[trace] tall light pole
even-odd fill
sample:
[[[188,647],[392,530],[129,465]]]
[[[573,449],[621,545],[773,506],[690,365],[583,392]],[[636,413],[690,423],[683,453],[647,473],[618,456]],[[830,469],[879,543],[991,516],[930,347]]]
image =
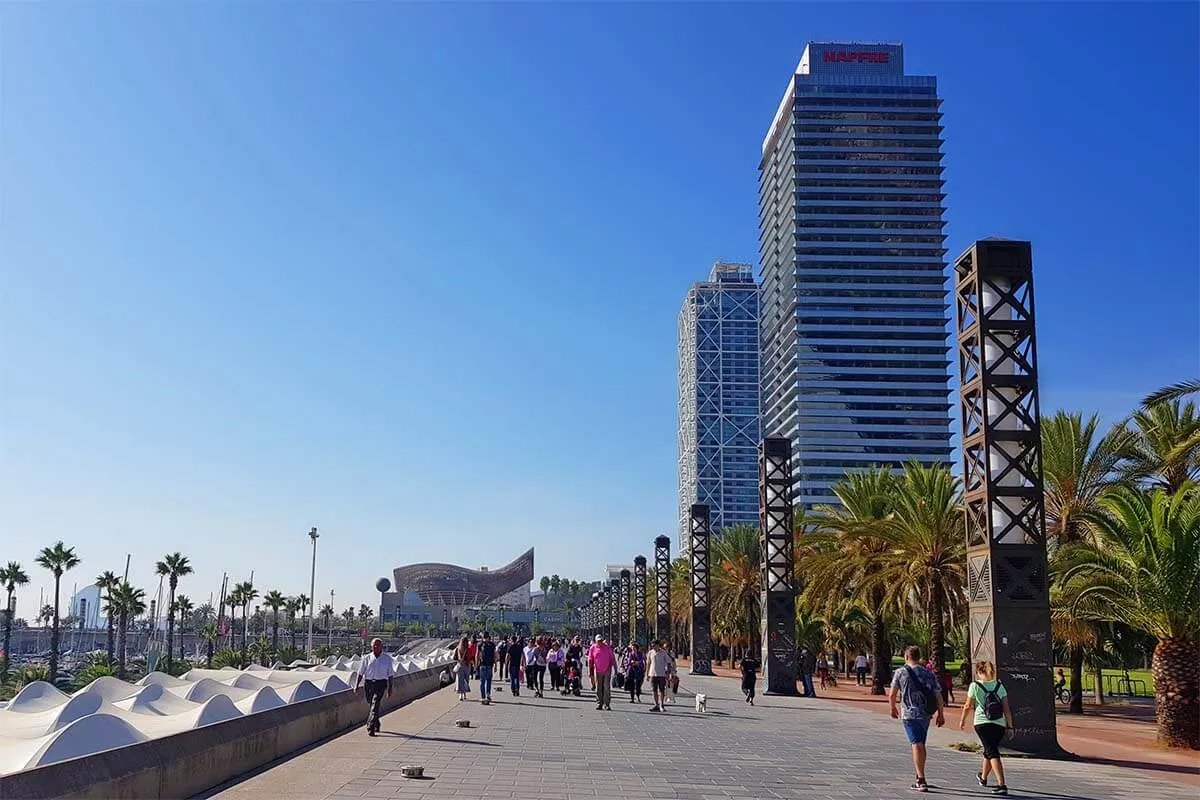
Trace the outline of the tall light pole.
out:
[[[312,542],[312,564],[310,580],[310,591],[309,598],[313,608],[309,610],[315,610],[315,572],[318,532],[316,527],[312,527],[308,535]],[[307,655],[311,656],[314,652],[313,639],[313,625],[315,613],[310,613],[308,621],[307,644]]]
[[[329,647],[332,647],[333,614],[331,616],[329,622],[327,634],[327,642]],[[336,615],[336,608],[334,604],[334,600],[335,592],[333,588],[330,589],[330,607]]]

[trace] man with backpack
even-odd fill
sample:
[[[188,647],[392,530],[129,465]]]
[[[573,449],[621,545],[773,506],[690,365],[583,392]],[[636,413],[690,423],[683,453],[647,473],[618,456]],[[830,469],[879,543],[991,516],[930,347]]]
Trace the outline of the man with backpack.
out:
[[[476,648],[475,665],[476,671],[479,678],[481,701],[486,704],[490,704],[493,674],[496,658],[496,648],[489,632],[484,631],[482,640]]]
[[[978,661],[975,665],[976,680],[969,687],[967,700],[963,707],[958,728],[963,729],[969,713],[974,709],[974,728],[983,748],[983,761],[981,770],[976,776],[980,787],[986,787],[990,772],[996,773],[998,785],[993,788],[993,794],[1004,796],[1008,793],[999,747],[1006,735],[1011,735],[1013,727],[1013,718],[1005,687],[997,678],[995,665],[989,661]]]
[[[925,776],[925,767],[927,755],[926,742],[931,718],[936,716],[936,726],[944,726],[943,704],[936,676],[922,665],[920,648],[914,645],[904,650],[905,665],[894,672],[888,701],[892,718],[901,719],[911,747],[916,779],[910,788],[919,792],[927,792],[929,788]]]

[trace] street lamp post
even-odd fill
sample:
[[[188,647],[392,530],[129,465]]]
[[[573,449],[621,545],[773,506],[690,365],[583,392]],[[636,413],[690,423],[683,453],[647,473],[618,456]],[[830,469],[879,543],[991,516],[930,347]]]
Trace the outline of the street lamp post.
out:
[[[332,648],[333,613],[331,615],[329,621],[327,635],[327,643],[328,647]],[[331,611],[335,610],[334,600],[335,592],[331,587],[330,594],[330,607]]]
[[[309,596],[312,607],[310,611],[308,622],[307,641],[307,655],[310,656],[314,653],[313,638],[313,624],[315,614],[310,612],[315,611],[315,574],[318,532],[316,527],[312,527],[308,535],[312,542],[312,564],[310,578],[310,592]]]

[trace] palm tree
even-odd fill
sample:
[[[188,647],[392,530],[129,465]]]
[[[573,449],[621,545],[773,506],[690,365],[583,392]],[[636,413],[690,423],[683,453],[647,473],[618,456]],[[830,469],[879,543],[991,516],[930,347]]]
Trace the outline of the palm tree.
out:
[[[348,629],[353,628],[355,617],[355,611],[353,607],[349,607],[341,613]]]
[[[559,595],[562,583],[561,577],[558,574],[553,574],[550,578],[549,587],[551,594]]]
[[[133,587],[126,581],[122,581],[116,588],[110,591],[110,602],[114,605],[118,620],[118,659],[117,676],[124,679],[127,656],[127,636],[130,621],[135,619],[146,611],[145,592],[141,589]]]
[[[186,660],[184,646],[184,635],[186,632],[186,622],[193,610],[193,603],[186,595],[179,595],[174,601],[172,605],[174,609],[179,615],[180,641],[179,639],[180,655],[181,661]],[[168,635],[168,650],[169,652],[171,642],[170,635]]]
[[[722,629],[727,643],[731,646],[742,641],[750,651],[758,650],[760,608],[763,580],[761,565],[761,543],[758,527],[742,524],[723,529],[720,537],[715,539],[710,546],[711,604],[714,627]]]
[[[243,624],[241,654],[241,659],[244,666],[247,662],[248,634],[249,624],[249,604],[260,595],[250,581],[246,581],[235,585],[243,616]]]
[[[206,667],[211,669],[212,665],[214,650],[214,644],[220,635],[216,621],[209,621],[204,623],[199,632],[199,637],[206,642]]]
[[[964,525],[959,482],[944,465],[923,466],[915,462],[908,462],[898,483],[893,513],[880,528],[879,536],[886,546],[882,559],[882,569],[873,576],[874,586],[884,589],[887,604],[901,611],[909,606],[913,597],[918,599],[929,620],[931,660],[938,675],[945,671],[945,617],[964,608],[966,586]]]
[[[1158,638],[1152,661],[1159,743],[1174,747],[1200,748],[1200,617],[1195,609],[1200,608],[1200,486],[1187,482],[1173,495],[1160,488],[1148,493],[1125,487],[1114,489],[1099,501],[1103,509],[1092,518],[1096,543],[1071,546],[1059,565],[1064,598],[1080,617],[1121,622]]]
[[[3,655],[3,660],[0,664],[0,682],[6,681],[8,675],[11,632],[15,611],[14,594],[17,587],[28,584],[30,580],[18,562],[10,561],[4,568],[0,569],[0,580],[6,591],[6,600],[4,612]]]
[[[289,617],[289,630],[290,634],[291,648],[295,651],[297,634],[296,623],[296,614],[302,606],[298,597],[290,597],[285,599],[285,609],[288,613]]]
[[[1131,436],[1119,425],[1099,437],[1099,416],[1094,414],[1085,421],[1081,414],[1059,411],[1042,421],[1042,439],[1045,518],[1052,565],[1064,546],[1079,542],[1089,536],[1087,520],[1098,508],[1099,499],[1119,478],[1118,470],[1130,444]],[[1052,601],[1054,630],[1057,638],[1065,643],[1070,677],[1071,700],[1068,711],[1075,714],[1083,713],[1082,679],[1086,649],[1095,641],[1095,630],[1089,622],[1071,617],[1069,605]],[[1052,586],[1052,594],[1057,596],[1060,587]]]
[[[1130,419],[1129,440],[1124,454],[1127,459],[1126,474],[1129,479],[1148,484],[1151,488],[1163,488],[1169,493],[1176,493],[1186,482],[1200,479],[1200,420],[1194,403],[1171,400],[1137,410]]]
[[[308,609],[311,603],[310,597],[302,593],[297,598],[300,604],[301,622],[301,629],[306,630],[306,622],[308,615]]]
[[[279,610],[284,607],[287,601],[285,597],[277,590],[272,590],[263,597],[263,605],[272,610],[272,637],[271,641],[273,650],[278,653]]]
[[[54,683],[57,676],[60,636],[59,614],[60,586],[62,574],[78,565],[80,559],[75,555],[74,548],[66,548],[61,540],[51,547],[43,548],[36,560],[39,565],[52,572],[54,579],[54,596],[51,641],[51,649],[48,668],[49,682]]]
[[[549,576],[543,576],[540,581],[539,585],[541,589],[544,594],[548,592],[551,584],[551,580]]]
[[[1192,379],[1183,381],[1163,388],[1143,398],[1142,405],[1148,407],[1164,402],[1180,399],[1192,394],[1200,393],[1200,379]]]
[[[172,646],[174,633],[175,611],[175,594],[179,578],[194,572],[187,557],[178,552],[164,556],[164,559],[157,562],[155,568],[156,574],[167,577],[169,591],[167,609],[167,638],[166,659],[168,672],[172,667]]]
[[[802,605],[830,618],[837,606],[845,602],[847,595],[868,610],[872,620],[871,650],[873,666],[872,694],[883,695],[890,681],[891,649],[887,636],[886,589],[875,577],[884,569],[887,546],[882,532],[892,519],[898,490],[897,479],[887,467],[872,467],[860,472],[850,473],[831,489],[842,505],[818,507],[815,521],[819,532],[804,536],[797,561],[806,582],[800,598]]]
[[[102,592],[101,598],[105,605],[104,609],[106,614],[107,628],[107,639],[106,644],[107,662],[110,667],[114,664],[115,609],[111,599],[113,590],[119,585],[120,580],[112,571],[106,570],[95,579],[95,584]]]
[[[229,640],[228,645],[230,649],[236,648],[236,612],[242,605],[242,594],[241,590],[242,584],[235,584],[229,591],[226,597],[226,601],[229,607]]]

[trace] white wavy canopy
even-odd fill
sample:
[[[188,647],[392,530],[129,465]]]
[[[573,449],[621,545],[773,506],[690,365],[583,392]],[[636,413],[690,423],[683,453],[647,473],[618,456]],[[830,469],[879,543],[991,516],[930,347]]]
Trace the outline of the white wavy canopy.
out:
[[[357,682],[360,658],[330,658],[315,667],[296,662],[286,669],[278,663],[269,668],[253,666],[245,670],[226,668],[218,670],[194,669],[179,678],[156,672],[133,684],[110,677],[102,677],[70,695],[45,682],[28,683],[10,702],[0,704],[0,774],[9,774],[60,761],[109,750],[350,689]],[[449,663],[451,657],[444,647],[432,647],[421,652],[390,656],[397,676]]]

